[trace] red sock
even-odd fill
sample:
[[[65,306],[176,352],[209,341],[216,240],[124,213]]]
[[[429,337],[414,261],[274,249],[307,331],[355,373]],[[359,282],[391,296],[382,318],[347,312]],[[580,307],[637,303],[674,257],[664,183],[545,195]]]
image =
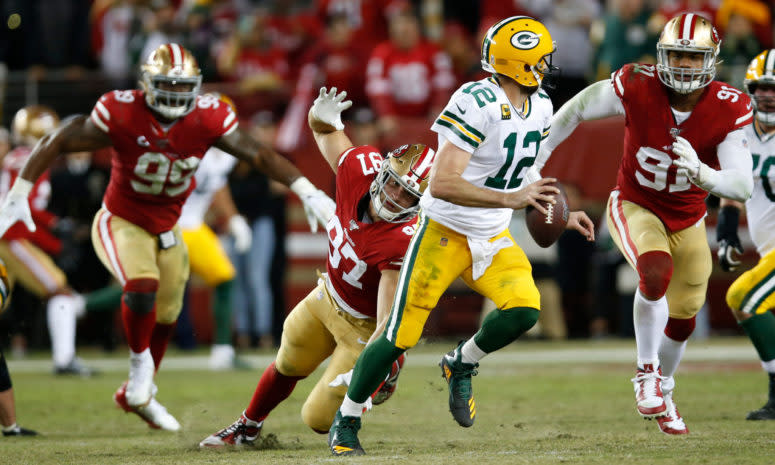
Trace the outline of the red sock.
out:
[[[150,344],[152,331],[154,327],[156,315],[155,314],[155,305],[153,310],[144,314],[140,314],[131,310],[125,303],[122,297],[121,306],[121,314],[128,344],[131,350],[136,353],[144,351]]]
[[[255,421],[263,421],[273,409],[289,396],[295,387],[297,381],[304,378],[303,376],[296,377],[283,375],[276,369],[274,361],[264,372],[261,377],[248,407],[246,408],[245,413],[248,418]]]
[[[167,324],[156,323],[151,334],[150,345],[150,349],[154,362],[156,371],[158,371],[161,362],[164,356],[175,325],[175,323]]]

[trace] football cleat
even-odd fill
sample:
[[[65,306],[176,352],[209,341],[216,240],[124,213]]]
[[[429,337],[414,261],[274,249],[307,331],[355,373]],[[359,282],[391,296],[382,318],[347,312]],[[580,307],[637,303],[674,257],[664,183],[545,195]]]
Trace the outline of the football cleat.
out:
[[[633,382],[637,405],[637,409],[641,416],[648,419],[659,417],[665,415],[667,408],[662,392],[661,383],[664,378],[661,374],[661,369],[654,370],[654,364],[644,364],[644,368],[638,368],[635,377],[630,380]]]
[[[392,365],[391,370],[386,379],[375,392],[372,396],[372,405],[378,405],[385,402],[392,396],[396,389],[397,385],[398,377],[406,359],[405,353],[400,355],[398,359]]]
[[[357,434],[361,426],[361,417],[342,416],[341,411],[338,410],[332,425],[329,431],[328,443],[333,455],[338,456],[347,456],[364,455],[366,451],[361,447]]]
[[[672,398],[672,393],[668,393],[664,395],[664,402],[666,406],[665,415],[657,418],[658,426],[663,433],[671,435],[676,435],[689,434],[689,431],[684,422]]]
[[[769,400],[762,408],[749,412],[746,417],[746,420],[775,420],[775,400]]]
[[[180,431],[180,424],[153,396],[146,405],[133,407],[128,404],[126,397],[126,392],[127,382],[124,382],[113,395],[113,399],[116,405],[128,413],[135,413],[141,418],[153,429],[162,429],[168,431]]]
[[[472,389],[471,377],[477,374],[478,363],[474,364],[462,363],[462,355],[460,350],[463,344],[462,341],[458,348],[446,354],[442,359],[439,364],[441,368],[443,378],[447,381],[449,390],[449,407],[453,417],[460,426],[469,427],[473,425],[476,413],[476,407]]]
[[[146,349],[144,352],[131,356],[130,361],[129,379],[125,387],[125,395],[128,405],[133,406],[139,406],[147,404],[153,396],[153,379],[155,372],[155,367],[153,359],[149,349]]]
[[[35,436],[39,434],[36,431],[28,429],[16,425],[13,429],[7,431],[3,429],[3,436]]]
[[[72,375],[88,378],[100,373],[96,370],[85,365],[79,357],[74,357],[69,363],[63,366],[56,366],[54,369],[54,374],[63,376]]]
[[[255,441],[260,435],[263,422],[256,422],[247,418],[243,412],[238,420],[237,420],[229,426],[213,434],[202,440],[199,444],[199,448],[219,448],[227,446],[253,446]]]

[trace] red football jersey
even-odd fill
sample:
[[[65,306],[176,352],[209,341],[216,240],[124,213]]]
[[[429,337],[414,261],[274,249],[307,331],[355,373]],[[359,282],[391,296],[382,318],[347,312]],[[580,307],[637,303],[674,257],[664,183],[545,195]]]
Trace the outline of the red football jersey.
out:
[[[335,300],[349,312],[376,318],[378,288],[382,270],[388,269],[399,270],[416,225],[416,218],[409,222],[393,223],[382,221],[374,223],[363,222],[358,212],[359,203],[366,197],[369,202],[368,194],[370,186],[380,168],[383,158],[377,148],[370,146],[362,146],[349,149],[340,156],[336,179],[336,213],[327,226],[329,241],[329,253],[326,267],[329,280],[333,288]]]
[[[91,120],[111,137],[115,151],[112,161],[110,180],[104,199],[105,205],[110,212],[139,226],[152,234],[158,234],[173,228],[179,217],[183,203],[195,186],[194,172],[205,153],[218,139],[236,129],[239,122],[230,106],[207,94],[198,96],[194,111],[166,126],[160,124],[146,105],[143,92],[138,90],[116,90],[105,94],[98,100],[91,114]]]
[[[706,213],[705,200],[707,192],[691,183],[683,170],[679,173],[672,161],[679,157],[670,150],[676,135],[688,140],[696,151],[700,160],[712,168],[719,169],[716,148],[730,132],[751,123],[753,115],[750,99],[747,95],[723,82],[713,81],[706,87],[700,99],[688,118],[682,124],[677,124],[669,104],[667,88],[662,84],[653,65],[629,64],[612,74],[612,84],[625,109],[624,153],[618,172],[617,185],[621,199],[630,201],[648,209],[660,218],[669,230],[676,231],[697,223]]]
[[[47,170],[37,180],[28,196],[31,215],[37,227],[36,232],[30,232],[24,224],[20,222],[13,225],[3,236],[4,240],[28,239],[48,253],[57,254],[61,251],[61,242],[48,230],[56,220],[56,216],[46,210],[51,194],[51,187]],[[31,148],[20,146],[8,153],[3,160],[0,178],[0,199],[6,196],[20,172],[31,152]]]

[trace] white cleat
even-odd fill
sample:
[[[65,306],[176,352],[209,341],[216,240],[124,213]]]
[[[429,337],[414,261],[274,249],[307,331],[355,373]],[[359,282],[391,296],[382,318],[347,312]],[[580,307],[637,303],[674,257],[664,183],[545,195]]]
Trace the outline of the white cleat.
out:
[[[689,434],[689,431],[680,414],[677,409],[676,405],[672,398],[672,392],[664,394],[664,400],[667,408],[664,416],[657,418],[658,426],[663,433],[671,435],[678,435]]]
[[[209,360],[209,366],[210,370],[219,371],[226,370],[230,370],[234,368],[235,352],[234,347],[228,344],[214,344],[211,349],[211,354]]]
[[[132,353],[130,357],[130,362],[129,379],[126,387],[125,394],[127,404],[132,407],[137,407],[146,405],[151,401],[153,394],[153,380],[155,368],[150,349],[146,349],[142,353],[138,354]]]
[[[155,398],[151,398],[150,402],[146,405],[142,406],[136,408],[136,412],[150,424],[155,425],[162,430],[176,432],[181,429],[179,422],[169,413],[165,407],[158,402]]]
[[[665,415],[666,407],[662,391],[661,383],[664,378],[661,374],[661,369],[655,367],[651,364],[645,364],[643,368],[638,369],[635,377],[630,380],[633,382],[638,412],[646,419],[656,418]]]

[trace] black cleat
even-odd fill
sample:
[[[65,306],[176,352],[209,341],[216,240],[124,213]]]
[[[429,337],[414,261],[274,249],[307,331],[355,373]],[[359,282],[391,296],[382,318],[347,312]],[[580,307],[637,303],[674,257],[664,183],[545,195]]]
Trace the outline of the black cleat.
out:
[[[36,431],[24,428],[17,425],[15,428],[9,431],[3,431],[3,436],[37,436],[38,434]]]
[[[360,417],[342,416],[341,411],[338,410],[329,432],[329,436],[328,441],[332,454],[336,456],[346,456],[365,455],[365,451],[361,446],[358,439],[357,434],[361,426],[361,421]]]
[[[746,417],[746,420],[775,420],[775,401],[769,400],[762,408],[749,412]]]
[[[463,343],[461,343],[456,350],[451,351],[444,356],[438,365],[441,367],[443,378],[448,382],[449,394],[449,407],[453,417],[460,426],[469,427],[473,425],[476,413],[475,401],[473,396],[471,379],[477,372],[478,364],[468,364],[462,362],[460,349]]]

